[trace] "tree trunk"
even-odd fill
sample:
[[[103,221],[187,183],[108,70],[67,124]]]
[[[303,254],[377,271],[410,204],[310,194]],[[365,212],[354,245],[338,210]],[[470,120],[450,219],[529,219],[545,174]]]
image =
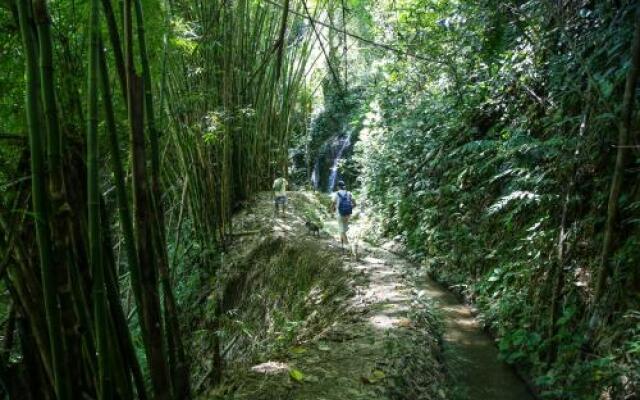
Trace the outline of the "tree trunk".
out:
[[[631,52],[631,65],[627,74],[620,121],[618,138],[616,159],[609,197],[603,244],[601,255],[599,272],[596,284],[594,303],[596,307],[603,296],[605,284],[611,273],[611,256],[614,250],[614,233],[616,229],[619,206],[619,199],[621,191],[626,160],[627,146],[632,125],[633,108],[638,77],[640,70],[640,4],[636,7],[634,35]]]

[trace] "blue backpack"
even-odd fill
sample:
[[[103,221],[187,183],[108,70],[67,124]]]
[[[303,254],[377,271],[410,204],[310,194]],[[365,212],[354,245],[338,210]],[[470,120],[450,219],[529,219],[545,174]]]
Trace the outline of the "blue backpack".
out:
[[[337,192],[337,195],[340,199],[338,207],[339,214],[342,216],[348,216],[352,214],[352,207],[353,209],[352,203],[351,194],[347,192],[343,197],[340,193],[341,192]]]

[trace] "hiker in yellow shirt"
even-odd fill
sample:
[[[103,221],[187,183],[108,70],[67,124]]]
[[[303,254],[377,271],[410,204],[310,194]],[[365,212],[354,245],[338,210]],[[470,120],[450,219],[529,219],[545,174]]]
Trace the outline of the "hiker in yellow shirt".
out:
[[[274,216],[277,216],[280,205],[281,207],[283,216],[286,216],[286,206],[288,202],[286,190],[287,190],[288,181],[281,176],[274,180],[272,191],[273,191],[275,210]]]

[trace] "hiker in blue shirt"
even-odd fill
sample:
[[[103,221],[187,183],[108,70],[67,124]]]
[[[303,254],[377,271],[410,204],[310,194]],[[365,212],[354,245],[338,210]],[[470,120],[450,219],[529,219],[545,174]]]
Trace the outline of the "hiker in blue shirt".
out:
[[[349,227],[349,220],[352,214],[354,206],[356,208],[356,203],[353,198],[352,193],[346,190],[346,185],[342,180],[337,183],[338,190],[332,194],[332,198],[331,211],[336,213],[340,235],[341,247],[349,244],[349,242],[346,234]]]

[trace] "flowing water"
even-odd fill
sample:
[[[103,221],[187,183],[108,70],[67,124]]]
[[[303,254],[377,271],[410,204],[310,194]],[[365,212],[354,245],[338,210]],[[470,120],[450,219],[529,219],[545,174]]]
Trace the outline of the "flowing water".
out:
[[[449,364],[452,373],[464,392],[464,398],[482,400],[533,400],[534,398],[523,381],[519,378],[511,367],[499,359],[498,350],[494,342],[482,329],[478,321],[469,307],[463,304],[450,292],[431,279],[427,279],[422,288],[430,298],[436,301],[444,320],[445,326],[444,339],[450,351]]]
[[[337,137],[337,146],[338,150],[335,155],[332,161],[332,165],[330,169],[330,175],[329,177],[327,191],[331,192],[334,188],[336,180],[339,175],[338,170],[338,164],[342,157],[343,152],[351,145],[351,134],[349,133],[342,136]]]
[[[319,172],[320,162],[319,158],[317,159],[316,159],[312,173],[311,178],[312,188],[313,186],[314,190],[318,190],[319,186],[319,179],[320,181]]]

